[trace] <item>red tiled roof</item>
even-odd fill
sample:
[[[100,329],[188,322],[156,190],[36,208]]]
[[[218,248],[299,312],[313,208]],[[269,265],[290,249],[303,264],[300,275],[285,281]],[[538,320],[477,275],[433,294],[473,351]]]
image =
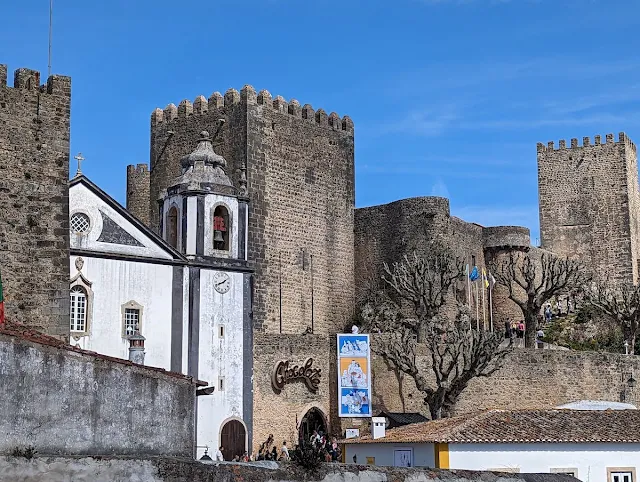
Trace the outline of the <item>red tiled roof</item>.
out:
[[[387,430],[384,438],[373,440],[370,435],[344,440],[346,444],[363,443],[602,443],[640,443],[640,410],[602,410],[596,411],[557,409],[549,410],[491,410],[428,422],[413,424]]]
[[[159,373],[172,377],[187,380],[200,386],[208,384],[201,381],[196,381],[192,377],[178,373],[169,371],[159,368],[136,364],[128,360],[117,358],[78,348],[71,345],[64,341],[37,331],[30,328],[25,325],[6,321],[4,324],[0,324],[0,335],[6,335],[32,342],[78,353],[98,359],[136,367],[147,370]]]

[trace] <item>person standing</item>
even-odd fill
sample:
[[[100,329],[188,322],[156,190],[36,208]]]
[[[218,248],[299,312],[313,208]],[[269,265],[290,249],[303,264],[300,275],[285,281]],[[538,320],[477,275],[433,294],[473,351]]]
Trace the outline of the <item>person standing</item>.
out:
[[[289,452],[286,443],[286,441],[283,441],[283,444],[281,449],[280,460],[285,461],[289,461]]]
[[[224,450],[222,446],[220,446],[217,450],[215,454],[215,460],[219,462],[224,460],[222,451]]]

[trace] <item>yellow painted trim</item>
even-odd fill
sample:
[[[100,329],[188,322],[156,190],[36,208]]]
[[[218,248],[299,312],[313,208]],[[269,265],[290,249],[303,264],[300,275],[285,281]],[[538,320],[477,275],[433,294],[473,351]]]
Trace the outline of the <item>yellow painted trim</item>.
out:
[[[434,446],[435,468],[446,469],[450,469],[448,443],[435,443]]]

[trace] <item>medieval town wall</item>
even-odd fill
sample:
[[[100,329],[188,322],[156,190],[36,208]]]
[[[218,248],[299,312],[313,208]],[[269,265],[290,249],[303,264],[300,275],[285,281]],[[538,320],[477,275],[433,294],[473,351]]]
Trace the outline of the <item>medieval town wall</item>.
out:
[[[32,445],[40,454],[73,455],[159,455],[192,457],[194,452],[195,383],[187,377],[80,350],[53,339],[12,324],[0,330],[0,378],[3,396],[0,400],[0,454],[9,455],[17,448],[22,449]]]
[[[365,300],[372,287],[379,285],[385,263],[390,266],[415,252],[419,256],[426,256],[431,243],[435,241],[443,244],[466,264],[477,266],[480,271],[485,267],[485,248],[487,244],[528,243],[528,228],[506,227],[486,228],[474,223],[470,223],[450,215],[449,202],[446,198],[432,197],[419,197],[396,201],[388,204],[364,208],[356,209],[355,220],[355,280],[357,299],[357,305]],[[459,301],[466,303],[470,288],[472,318],[489,327],[489,307],[488,294],[485,293],[483,314],[482,287],[480,281],[470,285],[464,281],[457,287],[455,295]],[[446,307],[446,315],[455,316],[457,309],[453,297]]]
[[[627,380],[640,371],[640,357],[598,352],[583,352],[552,350],[515,349],[507,358],[502,368],[488,378],[474,378],[461,396],[454,410],[454,415],[492,408],[514,409],[551,408],[562,404],[580,400],[593,400],[624,401],[635,404],[640,402],[640,392],[639,388],[629,389]],[[372,361],[373,403],[374,411],[385,410],[393,412],[419,412],[429,416],[420,393],[416,388],[412,378],[395,372],[381,357],[374,355]],[[426,373],[430,373],[427,367],[427,361],[424,357],[421,362]]]
[[[280,95],[274,99],[267,91],[256,92],[251,86],[245,86],[240,93],[232,88],[223,96],[215,92],[208,100],[201,96],[193,102],[184,101],[177,107],[171,103],[164,111],[158,109],[152,114],[151,129],[150,217],[153,228],[158,226],[157,199],[160,193],[179,172],[179,158],[193,150],[200,131],[217,132],[219,118],[226,120],[217,139],[216,151],[229,162],[227,171],[236,186],[245,168],[248,183],[249,211],[248,256],[255,266],[254,299],[254,326],[256,331],[298,334],[310,328],[316,333],[335,333],[351,318],[353,310],[353,250],[354,160],[353,122],[347,117],[340,118],[334,113],[328,115],[321,108],[317,112],[309,105],[301,106],[295,99],[287,103]]]
[[[638,190],[638,171],[636,146],[624,133],[620,133],[616,142],[612,134],[607,134],[604,143],[599,135],[592,140],[588,137],[584,137],[582,146],[578,146],[578,139],[572,139],[569,146],[562,139],[557,149],[552,141],[546,145],[539,143],[537,147],[540,220],[542,247],[560,256],[568,256],[581,261],[597,275],[604,275],[614,282],[636,282],[638,278],[638,209],[640,205]]]
[[[69,205],[68,194],[71,82],[69,77],[54,75],[49,77],[45,85],[40,85],[40,73],[34,70],[19,69],[14,72],[13,87],[7,85],[7,65],[0,65],[0,177],[0,254],[7,319],[26,324],[52,335],[69,336],[69,277],[68,268],[69,246]]]

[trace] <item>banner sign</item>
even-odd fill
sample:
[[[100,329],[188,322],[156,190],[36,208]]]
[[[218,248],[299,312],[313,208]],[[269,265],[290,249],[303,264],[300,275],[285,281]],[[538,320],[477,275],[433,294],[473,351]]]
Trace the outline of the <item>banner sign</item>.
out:
[[[338,395],[339,417],[372,417],[371,395],[370,356],[369,335],[355,334],[337,334],[338,364]]]

